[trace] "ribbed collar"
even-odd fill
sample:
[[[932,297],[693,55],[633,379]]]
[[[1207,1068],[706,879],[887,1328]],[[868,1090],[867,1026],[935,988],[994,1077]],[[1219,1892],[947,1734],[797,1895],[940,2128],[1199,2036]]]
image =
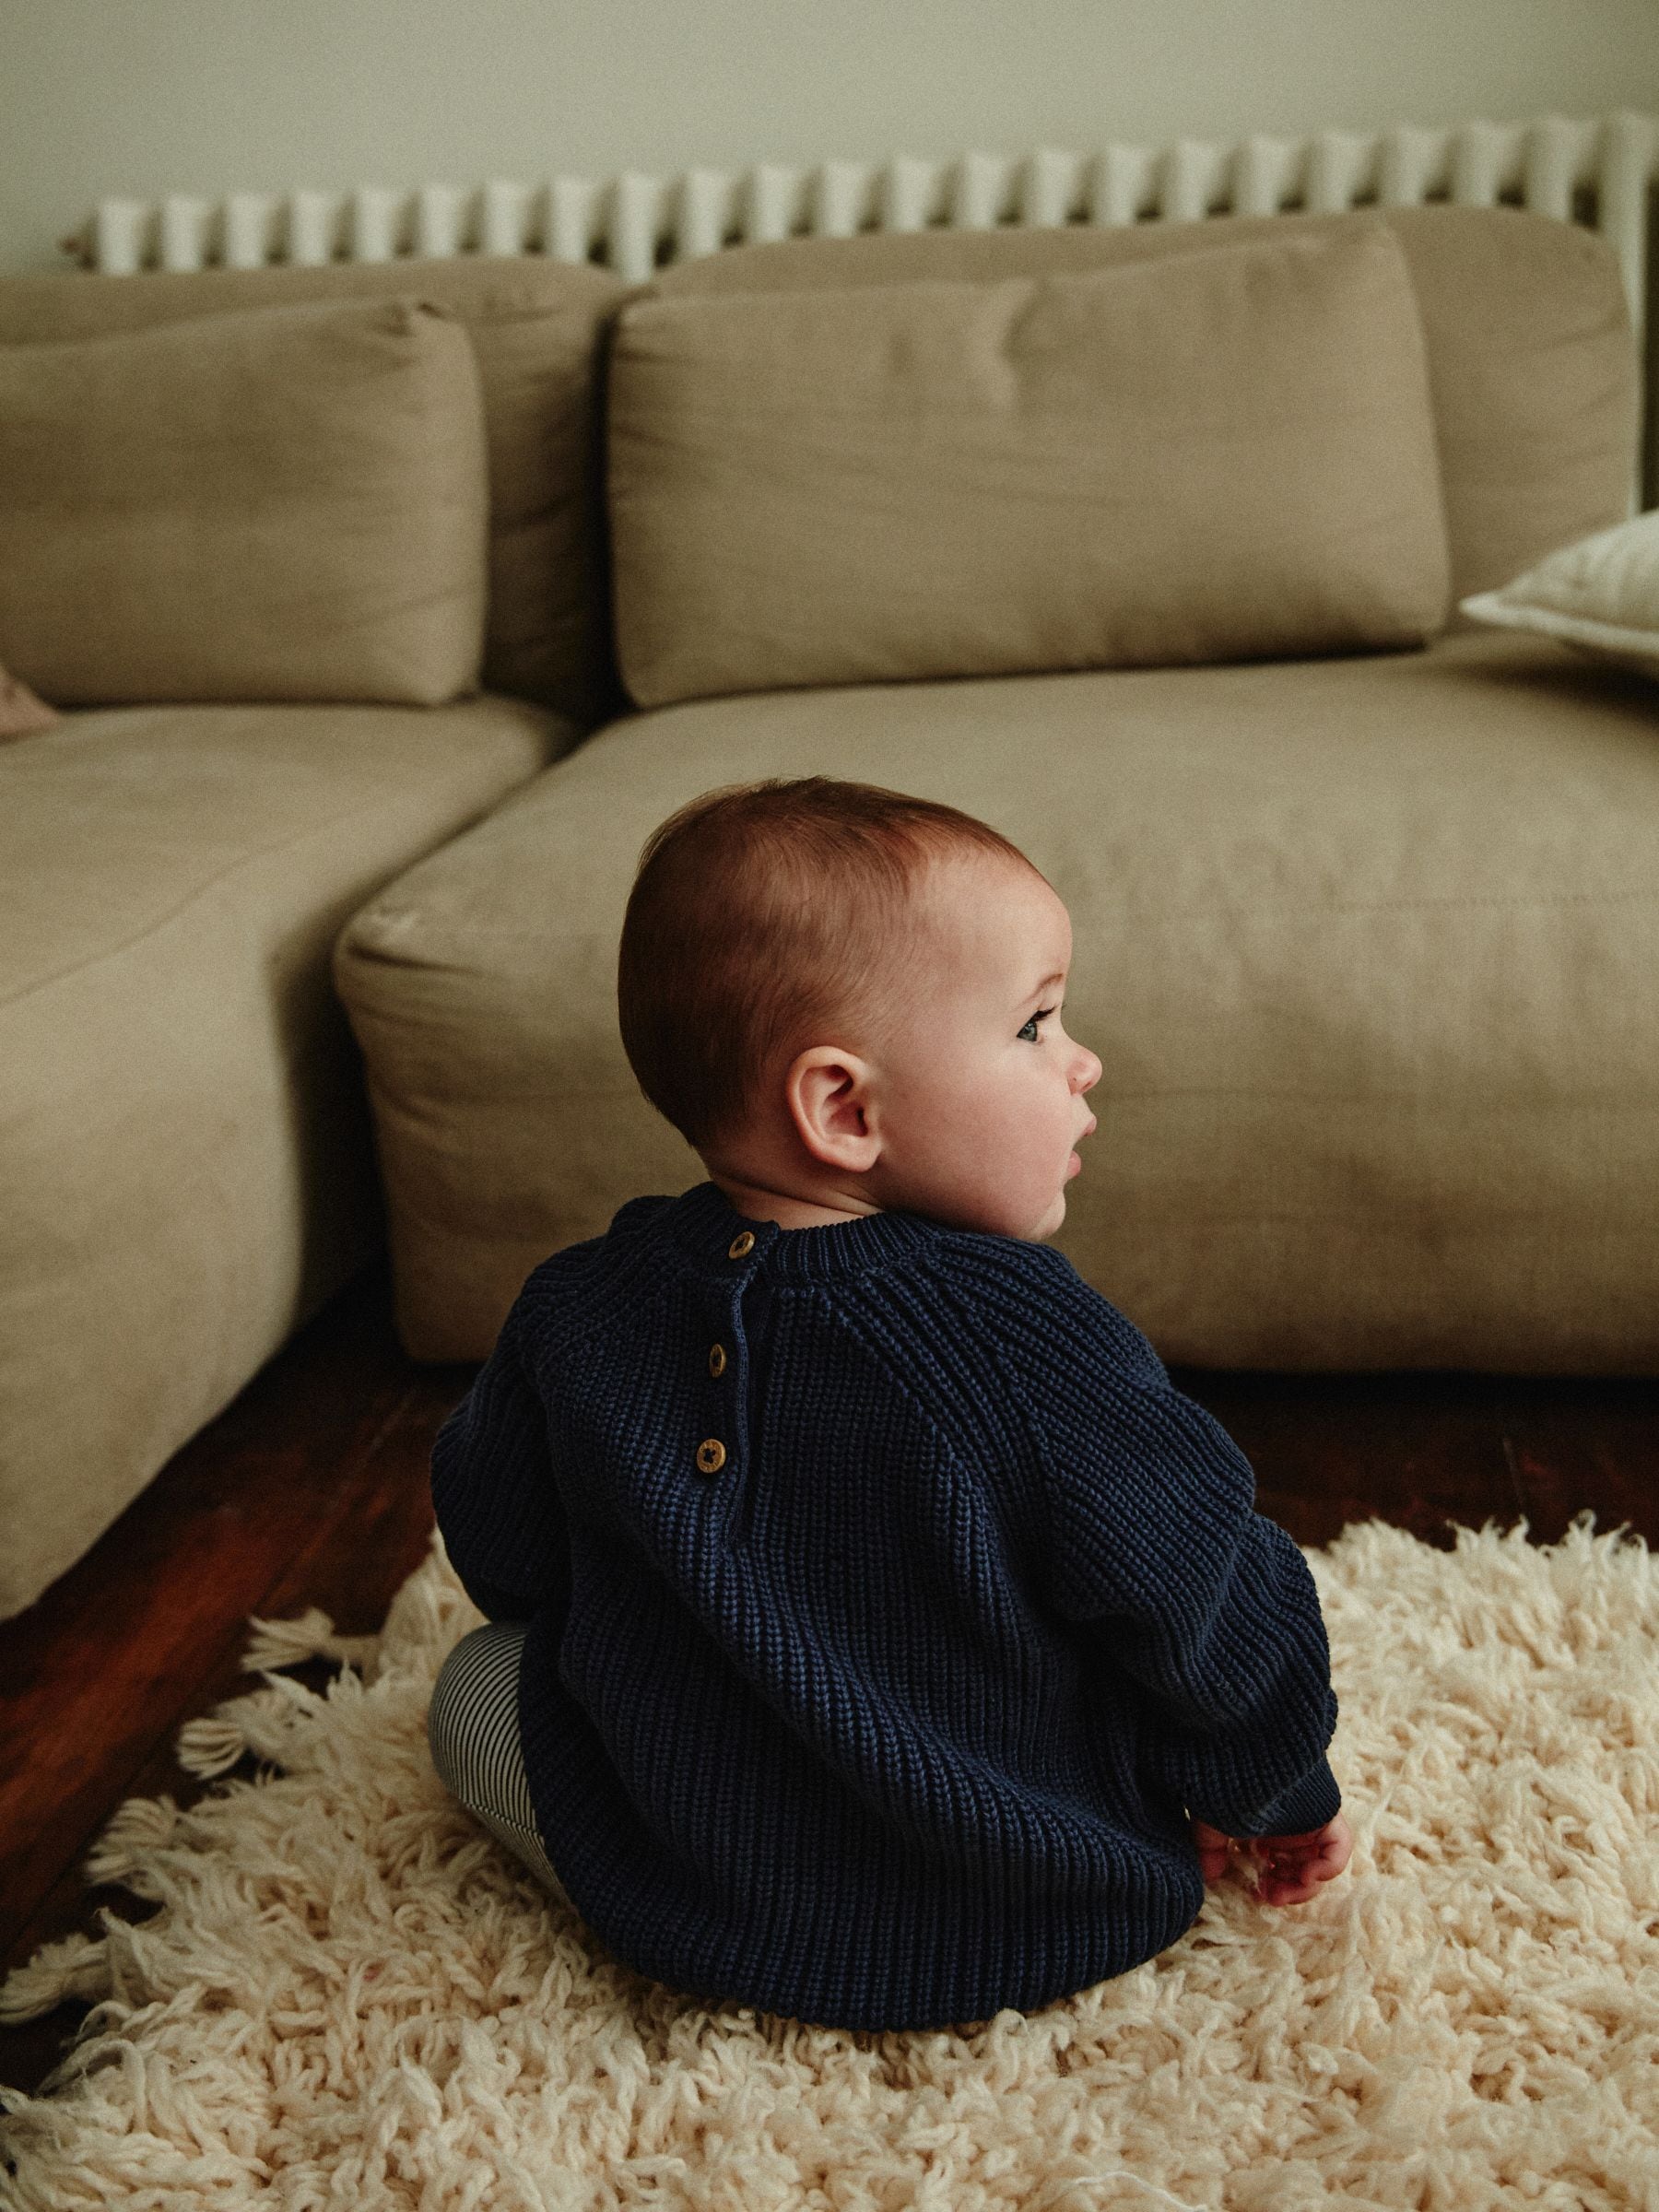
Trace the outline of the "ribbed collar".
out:
[[[712,1179],[681,1193],[659,1218],[679,1250],[705,1271],[734,1277],[762,1266],[774,1280],[806,1283],[841,1279],[912,1256],[938,1236],[940,1226],[924,1217],[903,1211],[883,1211],[838,1223],[792,1229],[741,1215]],[[754,1247],[739,1259],[730,1257],[729,1245],[745,1230],[753,1234]]]

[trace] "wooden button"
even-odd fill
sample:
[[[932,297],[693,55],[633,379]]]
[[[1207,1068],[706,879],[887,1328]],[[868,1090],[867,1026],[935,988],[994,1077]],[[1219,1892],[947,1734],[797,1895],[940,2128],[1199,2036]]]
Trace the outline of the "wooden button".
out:
[[[707,1475],[718,1472],[724,1463],[726,1455],[724,1444],[718,1438],[706,1439],[699,1447],[696,1456],[699,1468]]]
[[[744,1230],[735,1237],[728,1248],[728,1257],[735,1259],[745,1258],[754,1247],[755,1238],[752,1232]]]
[[[724,1346],[717,1342],[711,1348],[708,1358],[709,1370],[712,1376],[717,1378],[724,1372],[726,1363],[726,1355]]]

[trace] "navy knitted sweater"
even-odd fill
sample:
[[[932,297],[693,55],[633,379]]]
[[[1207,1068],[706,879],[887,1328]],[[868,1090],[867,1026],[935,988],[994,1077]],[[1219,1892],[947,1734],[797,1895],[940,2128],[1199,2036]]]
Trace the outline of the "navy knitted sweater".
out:
[[[742,1217],[713,1182],[623,1204],[605,1234],[561,1249],[530,1274],[469,1394],[438,1432],[430,1463],[436,1512],[453,1566],[486,1616],[527,1619],[518,1708],[531,1798],[547,1852],[581,1916],[620,1962],[689,1994],[848,2030],[934,2029],[1033,2008],[1133,1968],[1179,1939],[1204,1902],[1187,1812],[1237,1836],[1307,1831],[1333,1818],[1342,1800],[1325,1756],[1337,1717],[1324,1625],[1310,1569],[1287,1533],[1254,1511],[1251,1463],[1212,1416],[1174,1387],[1147,1338],[1052,1247],[895,1211],[797,1230]]]

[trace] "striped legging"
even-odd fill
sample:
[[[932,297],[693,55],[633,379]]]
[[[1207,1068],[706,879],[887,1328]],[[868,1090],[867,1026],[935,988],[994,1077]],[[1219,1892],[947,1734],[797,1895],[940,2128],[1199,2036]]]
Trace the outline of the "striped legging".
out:
[[[571,1903],[538,1837],[522,1752],[517,1715],[519,1669],[527,1624],[520,1621],[492,1621],[463,1637],[443,1664],[433,1690],[428,1719],[429,1741],[436,1771],[448,1790],[564,1903]]]

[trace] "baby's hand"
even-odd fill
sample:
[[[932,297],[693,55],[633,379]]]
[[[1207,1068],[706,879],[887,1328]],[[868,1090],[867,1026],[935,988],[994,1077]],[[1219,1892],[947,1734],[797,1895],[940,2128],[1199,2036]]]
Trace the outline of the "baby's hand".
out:
[[[1340,1812],[1320,1830],[1297,1835],[1236,1839],[1194,1818],[1191,1827],[1205,1880],[1210,1882],[1221,1879],[1237,1851],[1252,1853],[1264,1871],[1253,1893],[1258,1901],[1276,1906],[1305,1901],[1349,1864],[1353,1835]]]

